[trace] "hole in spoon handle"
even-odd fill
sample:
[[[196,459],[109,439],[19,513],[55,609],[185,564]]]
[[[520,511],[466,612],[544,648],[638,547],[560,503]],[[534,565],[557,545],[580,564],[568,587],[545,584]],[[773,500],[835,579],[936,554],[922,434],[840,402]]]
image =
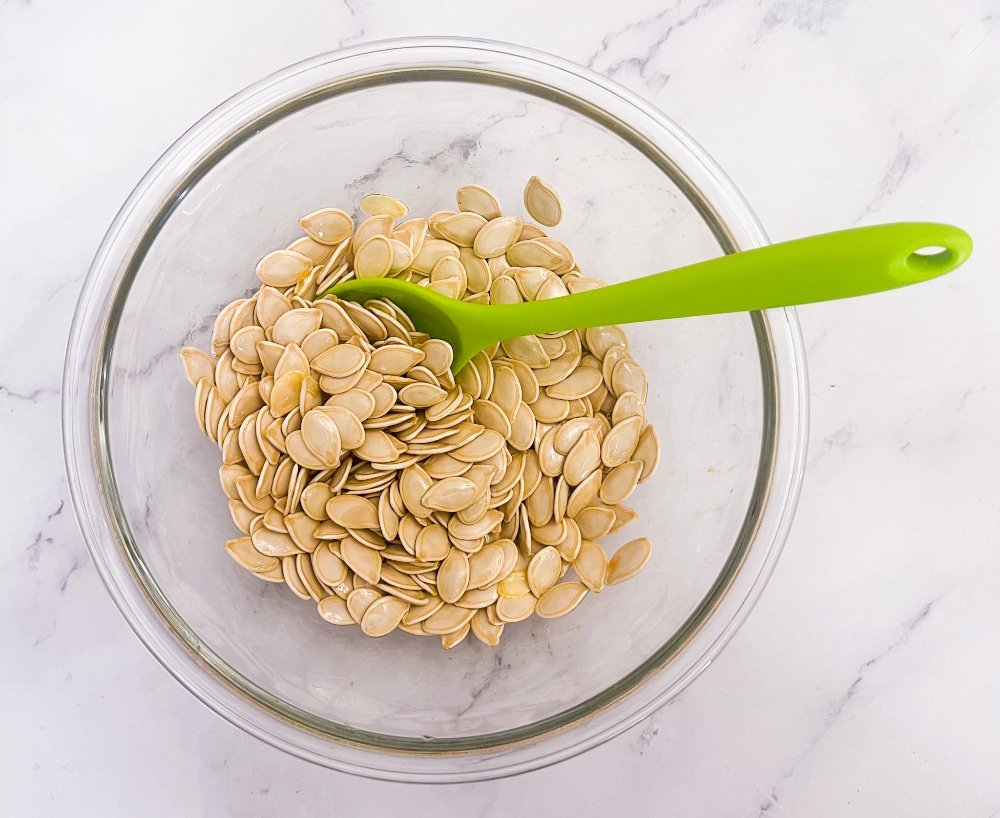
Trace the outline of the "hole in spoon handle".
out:
[[[972,248],[972,240],[968,233],[952,225],[929,223],[919,225],[921,234],[916,241],[918,245],[905,253],[901,260],[900,277],[908,282],[917,282],[930,279],[952,271],[961,265],[970,255]]]

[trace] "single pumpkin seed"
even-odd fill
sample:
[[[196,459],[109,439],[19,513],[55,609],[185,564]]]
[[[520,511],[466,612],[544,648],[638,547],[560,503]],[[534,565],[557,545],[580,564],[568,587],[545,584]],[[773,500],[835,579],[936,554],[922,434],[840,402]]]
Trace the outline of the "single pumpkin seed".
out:
[[[295,285],[301,275],[306,275],[311,271],[313,264],[310,258],[300,253],[289,250],[279,250],[268,254],[261,259],[257,266],[256,271],[258,277],[263,284],[279,288],[283,288]]]
[[[501,207],[495,195],[487,189],[479,185],[469,184],[459,188],[456,195],[457,203],[460,211],[476,213],[487,219],[495,219],[501,215]]]
[[[560,222],[562,217],[562,208],[560,199],[554,190],[537,176],[531,176],[528,181],[524,190],[523,198],[525,207],[532,218],[541,224],[549,227],[554,226]]]
[[[346,602],[338,596],[332,595],[321,599],[317,605],[318,612],[321,617],[332,624],[339,625],[352,625],[357,623]]]
[[[363,632],[370,637],[379,637],[384,636],[395,630],[410,607],[408,603],[390,594],[379,598],[368,606],[362,618],[360,625]]]
[[[652,548],[650,540],[646,538],[637,538],[622,545],[609,560],[605,581],[607,585],[615,585],[636,575],[645,566],[651,554]]]
[[[299,224],[303,229],[314,241],[326,245],[338,245],[351,235],[354,227],[352,218],[344,211],[334,208],[325,208],[308,214],[299,219]]]
[[[387,215],[394,219],[406,217],[408,211],[406,205],[399,200],[391,196],[383,194],[370,194],[363,197],[360,202],[360,209],[370,215]]]
[[[224,546],[233,559],[244,568],[255,573],[263,572],[272,570],[281,564],[275,556],[263,554],[253,544],[250,537],[242,537],[227,541]]]
[[[535,612],[540,618],[555,618],[560,617],[570,612],[578,606],[588,592],[587,586],[581,582],[564,582],[549,588],[538,601]]]
[[[516,598],[504,597],[502,593],[496,604],[496,615],[503,623],[524,621],[534,613],[538,599],[530,592]]]
[[[609,505],[616,505],[627,499],[635,489],[640,479],[644,465],[641,460],[635,459],[627,462],[610,470],[603,479],[599,495],[601,501]]]
[[[605,577],[608,565],[608,559],[603,549],[597,544],[591,541],[583,541],[573,562],[574,569],[581,582],[594,592],[599,593],[603,590],[605,583]]]
[[[541,599],[544,593],[558,581],[562,562],[561,556],[557,549],[552,546],[547,546],[537,552],[530,560],[526,574],[526,579],[532,594]]]

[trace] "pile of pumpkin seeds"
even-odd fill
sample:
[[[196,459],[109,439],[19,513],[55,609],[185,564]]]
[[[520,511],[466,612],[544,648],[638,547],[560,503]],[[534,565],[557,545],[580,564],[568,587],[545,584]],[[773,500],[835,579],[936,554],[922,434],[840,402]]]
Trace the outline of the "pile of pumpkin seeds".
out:
[[[649,539],[631,539],[609,558],[598,541],[637,518],[625,501],[656,469],[660,443],[645,417],[646,376],[631,355],[625,334],[616,325],[509,339],[479,354],[454,377],[450,345],[417,330],[401,310],[385,299],[360,304],[316,294],[354,277],[396,276],[464,301],[506,303],[552,298],[599,287],[603,282],[582,274],[570,249],[543,229],[559,223],[563,208],[554,190],[534,176],[524,190],[524,205],[533,222],[503,214],[495,195],[478,184],[458,189],[456,210],[408,220],[405,204],[381,193],[362,198],[360,223],[333,207],[310,213],[299,221],[306,235],[263,258],[257,268],[260,290],[225,307],[214,322],[211,355],[190,347],[180,354],[193,387],[197,424],[223,452],[219,476],[234,523],[245,534],[224,544],[234,561],[267,582],[285,583],[298,597],[315,602],[322,618],[336,625],[357,625],[374,638],[394,631],[439,636],[445,649],[460,643],[470,631],[488,646],[497,646],[506,625],[535,615],[556,618],[573,610],[584,597],[636,575],[650,557]]]

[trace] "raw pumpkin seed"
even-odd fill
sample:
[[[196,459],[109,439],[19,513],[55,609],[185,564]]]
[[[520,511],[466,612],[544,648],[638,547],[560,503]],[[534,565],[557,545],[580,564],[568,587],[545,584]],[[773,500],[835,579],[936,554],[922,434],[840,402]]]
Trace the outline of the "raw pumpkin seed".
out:
[[[646,538],[637,538],[622,545],[609,560],[605,581],[607,585],[614,585],[624,581],[634,576],[644,567],[650,556],[652,549],[650,541]]]
[[[528,181],[524,191],[524,204],[531,217],[541,224],[550,227],[557,225],[562,219],[562,208],[560,199],[553,189],[536,176],[532,176]]]

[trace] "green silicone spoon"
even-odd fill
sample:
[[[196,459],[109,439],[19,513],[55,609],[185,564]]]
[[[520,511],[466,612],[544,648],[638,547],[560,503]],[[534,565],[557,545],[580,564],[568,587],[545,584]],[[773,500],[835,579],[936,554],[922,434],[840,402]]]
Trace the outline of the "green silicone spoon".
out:
[[[939,276],[958,268],[972,251],[972,238],[960,228],[944,224],[911,222],[871,226],[818,235],[741,252],[601,288],[558,298],[512,305],[484,305],[458,301],[413,284],[393,279],[378,278],[347,281],[323,292],[356,301],[382,297],[390,299],[406,312],[417,328],[450,343],[454,350],[453,371],[457,373],[476,353],[498,341],[518,336],[622,323],[775,308],[862,295],[902,287]]]

